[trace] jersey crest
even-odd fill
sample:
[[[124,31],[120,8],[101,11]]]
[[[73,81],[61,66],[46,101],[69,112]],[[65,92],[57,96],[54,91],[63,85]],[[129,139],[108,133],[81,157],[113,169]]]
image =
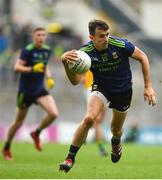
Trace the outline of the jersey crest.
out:
[[[118,59],[118,57],[117,52],[113,52],[112,55],[113,59]]]

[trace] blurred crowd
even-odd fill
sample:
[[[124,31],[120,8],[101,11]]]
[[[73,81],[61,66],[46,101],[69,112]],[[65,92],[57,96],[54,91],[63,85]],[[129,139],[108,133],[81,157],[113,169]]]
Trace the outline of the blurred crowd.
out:
[[[24,47],[29,43],[31,42],[31,32],[34,26],[32,23],[23,24],[13,23],[10,26],[8,31],[6,31],[6,26],[4,26],[0,25],[0,80],[1,78],[0,82],[1,86],[13,83],[17,80],[17,75],[13,70],[13,66],[15,62],[19,55],[20,50]],[[74,33],[71,29],[65,28],[61,28],[59,32],[55,33],[51,32],[48,33],[47,43],[49,44],[52,49],[52,56],[55,61],[59,63],[59,59],[61,55],[65,51],[72,48],[80,47],[82,43],[82,41],[81,37]]]

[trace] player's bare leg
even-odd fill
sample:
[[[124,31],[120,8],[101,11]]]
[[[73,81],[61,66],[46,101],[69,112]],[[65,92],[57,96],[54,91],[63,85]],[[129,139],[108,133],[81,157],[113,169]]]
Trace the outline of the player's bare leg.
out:
[[[2,153],[5,159],[7,160],[11,160],[13,159],[10,149],[11,142],[15,135],[17,131],[21,126],[23,123],[25,118],[28,111],[28,107],[27,109],[23,109],[17,108],[16,117],[15,121],[12,123],[7,133],[7,137],[3,148]]]
[[[97,116],[104,107],[102,100],[98,97],[94,96],[91,96],[88,101],[87,110],[87,112],[84,118],[77,129],[74,135],[73,142],[72,140],[72,144],[70,147],[68,155],[66,159],[62,164],[61,162],[59,169],[62,171],[68,172],[72,167],[75,161],[75,157],[78,151],[81,146],[86,140],[88,133],[89,130],[92,126]]]
[[[112,150],[111,155],[111,159],[113,163],[115,163],[119,161],[121,157],[122,153],[122,149],[120,140],[123,132],[123,126],[127,113],[128,112],[122,112],[114,109],[112,110],[113,114],[112,112],[111,130],[113,136],[111,140]]]
[[[48,96],[45,96],[38,98],[37,102],[41,105],[41,107],[47,112],[47,116],[46,114],[45,116],[42,120],[38,127],[35,131],[31,132],[31,136],[35,144],[35,148],[39,151],[42,151],[42,147],[39,136],[42,130],[50,125],[58,116],[58,110],[55,102],[52,96],[50,95],[46,95]]]

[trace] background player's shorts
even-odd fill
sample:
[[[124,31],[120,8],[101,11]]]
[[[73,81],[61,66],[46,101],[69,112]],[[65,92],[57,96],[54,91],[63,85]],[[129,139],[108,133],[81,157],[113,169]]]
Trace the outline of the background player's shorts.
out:
[[[132,88],[131,88],[128,90],[123,92],[115,93],[110,92],[106,91],[105,91],[100,87],[96,84],[93,84],[92,86],[92,90],[90,96],[97,96],[103,101],[104,105],[117,110],[120,111],[124,112],[128,110],[129,109],[132,97]]]
[[[18,92],[17,101],[17,105],[20,109],[24,109],[27,108],[34,103],[36,103],[36,100],[40,97],[45,96],[49,94],[48,91],[47,91],[44,89],[43,89],[37,94],[26,94],[20,91]]]

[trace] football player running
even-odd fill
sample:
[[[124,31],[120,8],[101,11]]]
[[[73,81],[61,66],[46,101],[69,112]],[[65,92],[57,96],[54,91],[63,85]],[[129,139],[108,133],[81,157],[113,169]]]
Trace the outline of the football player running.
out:
[[[46,32],[44,28],[38,27],[33,30],[32,35],[33,42],[25,47],[22,51],[20,57],[16,62],[15,67],[14,66],[16,72],[20,73],[20,77],[19,84],[17,100],[17,108],[16,117],[14,121],[8,129],[7,136],[2,152],[3,155],[6,160],[12,160],[13,158],[10,148],[11,147],[11,143],[17,131],[22,125],[30,107],[34,103],[40,105],[47,113],[38,126],[35,131],[31,132],[31,137],[35,143],[35,147],[38,151],[42,150],[41,142],[39,137],[42,130],[47,127],[57,118],[58,114],[58,110],[55,102],[53,98],[45,88],[44,83],[44,78],[46,81],[47,89],[51,89],[54,85],[54,81],[52,77],[49,69],[47,65],[50,57],[51,51],[48,45],[45,44],[46,36]]]
[[[116,164],[120,159],[122,154],[121,139],[123,131],[123,125],[127,115],[130,105],[132,97],[132,76],[129,61],[129,56],[136,60],[140,63],[143,74],[144,82],[144,98],[148,103],[150,105],[154,106],[156,103],[156,95],[152,85],[150,74],[150,67],[148,58],[146,54],[141,50],[126,39],[115,37],[109,36],[109,28],[108,24],[101,20],[93,20],[89,22],[89,35],[90,41],[80,49],[84,51],[91,57],[92,64],[90,70],[93,72],[94,80],[91,93],[87,103],[87,110],[85,115],[83,119],[79,125],[75,133],[67,156],[64,162],[59,165],[59,169],[62,171],[68,172],[72,167],[75,161],[76,155],[82,145],[85,141],[89,130],[95,122],[97,116],[104,110],[107,105],[112,109],[111,131],[112,133],[111,144],[112,148],[111,153],[111,161]],[[65,68],[68,77],[71,83],[75,85],[79,83],[81,79],[81,75],[71,73],[69,70],[67,65],[68,61],[74,61],[77,59],[77,55],[74,50],[63,53],[61,58]]]

